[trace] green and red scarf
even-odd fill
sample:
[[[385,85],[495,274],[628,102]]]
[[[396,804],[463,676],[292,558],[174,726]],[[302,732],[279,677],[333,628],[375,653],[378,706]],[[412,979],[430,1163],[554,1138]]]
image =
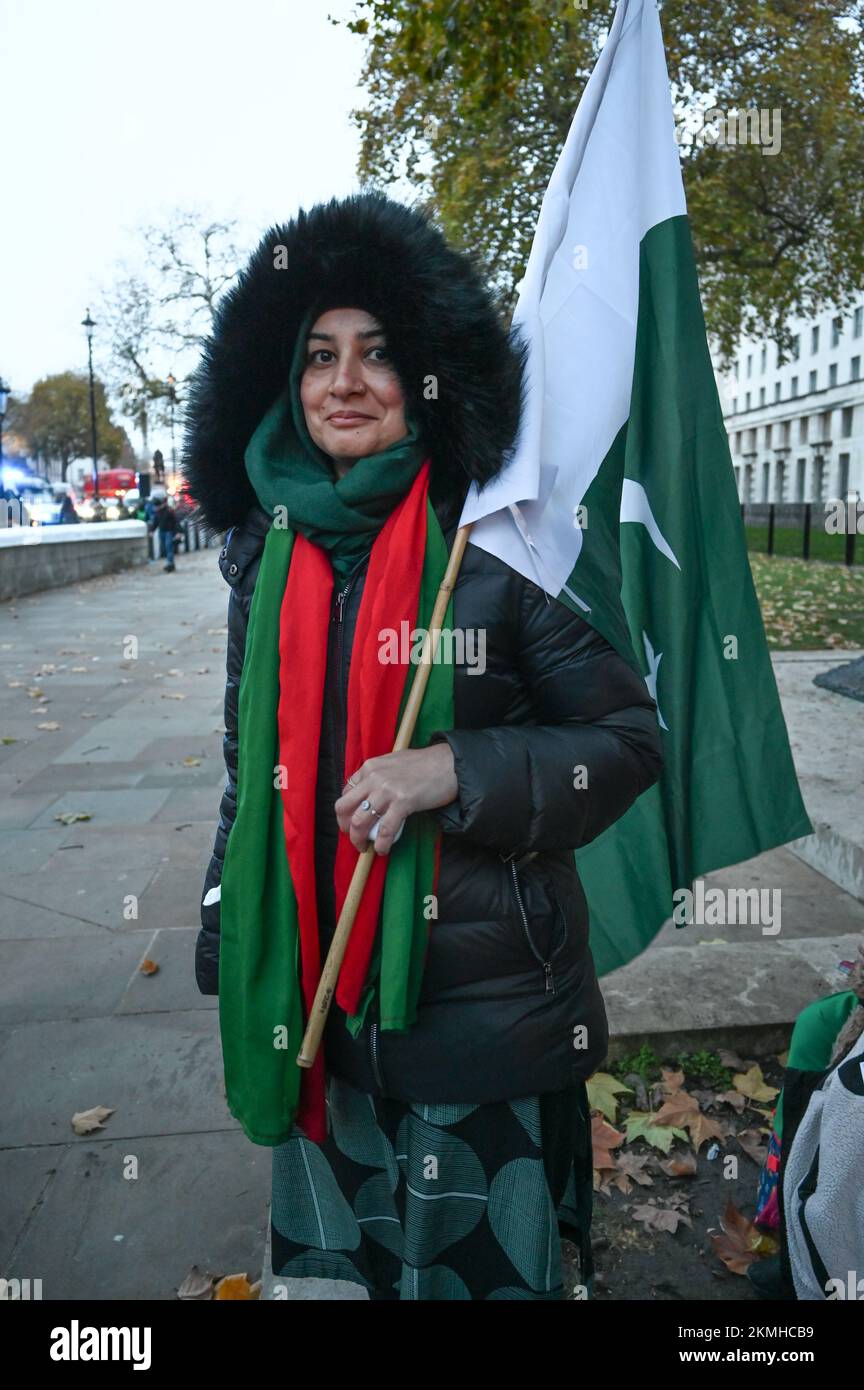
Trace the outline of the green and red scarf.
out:
[[[312,1069],[299,1069],[296,1058],[320,976],[315,855],[316,779],[333,588],[368,550],[369,562],[354,635],[348,686],[344,781],[368,758],[390,752],[417,666],[387,659],[387,637],[427,628],[448,557],[446,542],[428,495],[430,466],[413,432],[379,455],[361,459],[337,482],[329,461],[308,436],[299,399],[299,378],[305,358],[305,330],[300,333],[288,387],[260,424],[246,452],[246,469],[261,504],[275,517],[266,539],[251,605],[238,703],[237,811],[227,843],[222,875],[219,1010],[228,1107],[252,1142],[272,1145],[287,1141],[296,1122],[315,1143],[327,1138],[323,1044]],[[356,1035],[372,1007],[382,1029],[408,1030],[415,1021],[438,877],[440,829],[428,813],[414,813],[388,854],[374,857],[334,996]],[[432,665],[411,746],[426,747],[433,732],[453,726],[453,666],[438,659]],[[340,831],[334,873],[337,919],[359,855],[347,835]],[[452,596],[442,626],[452,628]]]

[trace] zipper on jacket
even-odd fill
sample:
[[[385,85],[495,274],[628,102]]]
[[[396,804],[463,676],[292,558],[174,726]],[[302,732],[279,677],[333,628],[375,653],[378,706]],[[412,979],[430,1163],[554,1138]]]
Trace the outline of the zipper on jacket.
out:
[[[378,1046],[378,1022],[373,1022],[370,1029],[370,1050],[372,1065],[376,1081],[383,1094],[384,1091],[384,1085],[379,1063]]]
[[[514,887],[526,938],[533,954],[543,967],[545,978],[545,992],[554,994],[555,990],[551,962],[543,959],[542,955],[537,950],[529,930],[527,918],[521,894],[515,862],[511,860],[510,865]]]
[[[342,672],[343,650],[344,614],[345,602],[362,565],[368,557],[364,556],[358,562],[343,588],[337,592],[335,617],[337,637],[336,648],[336,678],[340,721],[339,740],[339,748],[344,752],[344,745],[347,729],[347,694],[343,683]]]

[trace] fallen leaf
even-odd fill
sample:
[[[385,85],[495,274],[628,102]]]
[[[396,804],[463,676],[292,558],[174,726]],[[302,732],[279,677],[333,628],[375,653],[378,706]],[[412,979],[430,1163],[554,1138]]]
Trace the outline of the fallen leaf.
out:
[[[699,1114],[699,1106],[696,1099],[683,1090],[675,1090],[668,1098],[657,1113],[656,1118],[656,1124],[681,1125],[686,1125],[690,1117],[695,1114]]]
[[[737,1132],[736,1137],[740,1145],[752,1160],[761,1168],[767,1158],[768,1146],[760,1140],[760,1131],[753,1129]]]
[[[159,964],[149,958],[145,958],[141,963],[139,967],[139,973],[149,976],[159,972]]]
[[[738,1091],[733,1090],[716,1094],[716,1101],[730,1105],[738,1114],[742,1113],[747,1103],[747,1097]]]
[[[197,1266],[193,1265],[191,1270],[177,1290],[177,1298],[183,1300],[212,1300],[214,1295],[214,1287],[220,1277],[202,1273]]]
[[[6,736],[2,736],[0,739],[0,744],[6,745],[13,744],[18,741],[14,737]]]
[[[201,759],[193,756],[188,756],[183,759],[183,766],[197,766],[201,764]]]
[[[677,1137],[686,1141],[688,1135],[682,1128],[657,1124],[657,1115],[652,1112],[634,1112],[629,1113],[626,1119],[626,1135],[628,1143],[640,1138],[665,1153],[669,1152],[673,1139]]]
[[[697,1172],[697,1163],[695,1154],[689,1151],[681,1155],[674,1155],[664,1162],[661,1161],[660,1166],[667,1176],[674,1177],[688,1177],[695,1176]]]
[[[677,1207],[668,1207],[647,1203],[633,1209],[631,1213],[633,1219],[644,1223],[647,1229],[676,1233],[679,1224],[683,1223],[692,1228],[692,1221],[686,1212]]]
[[[670,1094],[681,1089],[684,1083],[685,1074],[683,1070],[673,1071],[669,1068],[661,1067],[661,1074],[663,1090]]]
[[[44,698],[44,691],[38,687],[31,687],[27,689],[28,696],[35,699],[37,698],[41,699]]]
[[[623,1132],[616,1130],[600,1116],[595,1114],[592,1118],[592,1131],[593,1165],[595,1169],[606,1168],[612,1168],[616,1166],[615,1159],[610,1150],[620,1145],[624,1139]]]
[[[714,1138],[724,1143],[726,1136],[726,1130],[717,1122],[700,1112],[686,1120],[692,1142],[697,1153],[703,1144],[709,1139]]]
[[[588,1096],[589,1108],[600,1111],[608,1120],[615,1121],[617,1117],[617,1095],[623,1093],[632,1093],[632,1089],[608,1073],[595,1072],[586,1084]]]
[[[55,721],[43,721],[36,725],[37,729],[49,731],[55,731],[60,729],[61,725]]]
[[[624,1152],[616,1156],[615,1173],[607,1179],[607,1185],[614,1184],[623,1194],[628,1195],[634,1182],[642,1186],[654,1186],[654,1180],[650,1173],[646,1171],[650,1155],[638,1155],[631,1152]]]
[[[745,1073],[733,1076],[733,1084],[736,1090],[753,1100],[762,1101],[771,1101],[779,1094],[779,1088],[770,1086],[765,1082],[760,1065],[755,1064]]]
[[[724,1265],[733,1273],[744,1275],[752,1263],[761,1256],[756,1247],[761,1243],[762,1233],[756,1230],[752,1221],[744,1216],[735,1206],[734,1202],[729,1197],[721,1222],[721,1233],[709,1233],[715,1252]]]
[[[260,1298],[261,1288],[261,1281],[250,1284],[248,1278],[244,1273],[232,1276],[226,1276],[218,1281],[215,1285],[213,1293],[214,1300],[254,1300]]]
[[[92,813],[80,812],[66,812],[53,815],[53,819],[67,825],[72,824],[78,821],[89,821],[92,817]]]
[[[161,698],[166,699],[182,700],[186,698],[185,694],[182,692],[162,692]]]
[[[104,1127],[103,1122],[110,1114],[114,1113],[113,1109],[109,1109],[102,1106],[97,1106],[83,1112],[76,1112],[73,1116],[71,1122],[74,1132],[79,1135],[85,1135]]]

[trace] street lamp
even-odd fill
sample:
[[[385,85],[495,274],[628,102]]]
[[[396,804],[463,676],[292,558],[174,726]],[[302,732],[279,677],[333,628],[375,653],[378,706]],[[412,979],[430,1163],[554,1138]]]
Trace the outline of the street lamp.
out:
[[[86,319],[82,321],[88,339],[89,393],[91,432],[91,447],[93,464],[94,506],[98,503],[99,495],[97,451],[97,440],[94,383],[92,353],[93,331],[96,325],[90,315],[90,311],[88,306]]]
[[[3,461],[3,457],[2,434],[10,388],[0,374],[0,473],[2,473]],[[0,476],[0,487],[2,487],[2,476]]]
[[[171,452],[172,468],[172,482],[176,477],[175,421],[176,387],[176,378],[170,372],[166,380],[168,388],[168,394],[170,409]]]

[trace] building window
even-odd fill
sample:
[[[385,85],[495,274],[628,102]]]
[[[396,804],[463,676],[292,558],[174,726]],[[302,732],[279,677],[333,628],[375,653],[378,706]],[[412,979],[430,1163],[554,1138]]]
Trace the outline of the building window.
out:
[[[848,453],[839,454],[838,463],[838,482],[837,497],[844,500],[849,489],[849,469],[850,457]]]
[[[804,501],[805,491],[806,469],[806,458],[800,458],[797,460],[796,473],[796,482],[795,486],[796,494],[795,500],[799,502]]]
[[[826,410],[820,414],[820,438],[828,443],[831,438],[832,410]]]
[[[735,453],[740,453],[741,451],[742,432],[738,431],[735,435],[735,443],[734,445]]]
[[[808,388],[810,392],[815,392],[817,388],[817,370],[811,370],[809,374],[809,386]]]
[[[813,500],[818,502],[824,500],[825,468],[824,459],[818,458],[814,461],[813,476]]]
[[[775,467],[775,501],[782,503],[784,500],[785,484],[785,465],[782,461],[778,460]]]
[[[752,354],[748,354],[747,359],[747,369],[746,374],[749,379],[752,375],[752,360],[753,362]]]
[[[748,452],[755,453],[757,449],[757,429],[754,427],[748,431]]]
[[[770,462],[764,462],[762,470],[762,502],[768,502],[769,498],[770,474]]]
[[[784,447],[788,447],[791,442],[791,421],[785,421],[782,426],[783,432],[782,442]]]
[[[766,447],[770,448],[772,439],[772,426],[770,423],[765,426],[765,443]]]
[[[853,337],[858,338],[862,336],[862,328],[864,328],[864,306],[859,306],[855,308],[853,316]]]
[[[809,417],[805,416],[801,416],[799,423],[799,443],[806,443],[808,440],[808,433]]]
[[[819,325],[811,327],[811,354],[814,354],[818,352],[819,344]]]
[[[837,377],[838,371],[837,364],[834,363],[829,366],[829,382],[828,380],[829,387],[837,386]]]
[[[751,394],[749,391],[745,393],[745,411],[749,411],[751,402]]]
[[[798,380],[797,376],[792,376],[790,383],[790,398],[795,399],[798,395]]]
[[[860,372],[861,360],[860,356],[856,356],[851,359],[850,370],[850,379],[854,381],[859,380],[861,374]]]
[[[800,351],[800,334],[796,334],[792,339],[791,352],[792,359],[796,361],[799,359]]]
[[[844,407],[841,416],[841,437],[846,438],[850,438],[852,434],[853,426],[854,407]]]
[[[732,412],[733,414],[737,413],[737,397],[732,397]]]
[[[842,330],[842,316],[838,316],[832,319],[831,346],[833,348],[838,346]]]
[[[748,502],[752,501],[753,485],[753,465],[748,463],[745,467],[744,480],[744,501]]]
[[[761,349],[760,364],[760,372],[763,374],[766,368],[767,356],[767,346],[763,345]]]
[[[737,358],[733,365],[733,377],[736,382],[739,380],[739,366]]]
[[[760,406],[764,406],[766,402],[766,388],[762,385],[759,392],[759,402]]]

